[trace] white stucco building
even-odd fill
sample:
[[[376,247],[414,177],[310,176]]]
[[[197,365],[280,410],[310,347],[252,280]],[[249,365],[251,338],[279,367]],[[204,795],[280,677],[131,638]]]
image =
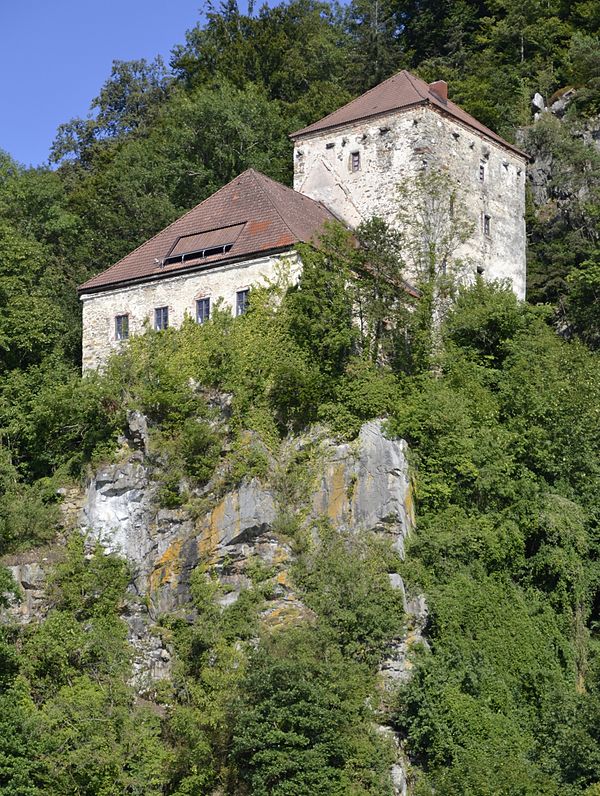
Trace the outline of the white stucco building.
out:
[[[284,268],[292,281],[300,274],[300,263],[296,251],[297,243],[315,240],[326,222],[335,220],[333,215],[321,204],[251,169],[242,174],[107,270],[88,281],[78,289],[83,306],[83,369],[100,367],[122,340],[147,328],[161,329],[181,324],[186,315],[201,322],[209,318],[214,304],[219,300],[235,314],[244,313],[250,286],[274,281]]]
[[[83,309],[83,369],[99,367],[122,340],[149,327],[178,326],[187,314],[201,323],[210,316],[212,304],[219,298],[237,314],[244,313],[249,287],[272,280],[283,265],[295,280],[302,269],[295,249],[299,242],[315,242],[326,221],[339,219],[351,228],[376,215],[398,225],[398,186],[426,168],[443,171],[460,186],[474,230],[458,255],[468,263],[473,279],[477,272],[490,279],[507,279],[520,299],[525,296],[525,184],[527,156],[447,99],[447,85],[442,81],[429,85],[404,70],[321,120],[291,135],[294,142],[294,191],[250,169],[245,172],[126,257],[79,288]]]
[[[456,256],[468,261],[473,277],[477,271],[489,279],[507,279],[520,299],[525,298],[526,254],[525,221],[525,187],[527,156],[447,99],[447,85],[442,80],[430,85],[404,70],[328,116],[293,134],[294,146],[294,189],[330,207],[350,228],[376,215],[393,225],[398,225],[399,187],[425,169],[443,171],[460,190],[473,232]]]

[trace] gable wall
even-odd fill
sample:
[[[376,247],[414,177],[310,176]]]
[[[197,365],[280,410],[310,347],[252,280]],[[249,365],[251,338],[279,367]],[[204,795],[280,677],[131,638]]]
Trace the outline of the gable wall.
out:
[[[405,180],[411,179],[427,165],[449,171],[461,188],[474,229],[472,237],[456,255],[468,261],[468,273],[473,277],[478,265],[482,266],[486,277],[492,279],[508,279],[519,298],[525,296],[525,188],[526,168],[525,159],[426,106],[356,122],[344,128],[320,132],[295,141],[294,164],[294,188],[312,198],[321,201],[349,225],[354,226],[376,215],[397,226],[397,185]],[[351,172],[351,152],[360,152],[360,171]],[[483,214],[491,217],[491,235],[486,237],[483,230]],[[486,177],[482,183],[479,177],[479,163],[485,163]]]
[[[155,281],[94,293],[82,294],[83,312],[83,370],[96,369],[103,365],[112,351],[122,344],[115,337],[115,315],[129,314],[129,336],[144,332],[148,325],[153,327],[155,307],[169,306],[169,326],[179,327],[187,314],[192,318],[196,317],[196,299],[210,296],[212,309],[218,299],[223,299],[223,306],[235,311],[236,291],[256,285],[265,285],[276,280],[283,272],[292,282],[297,281],[300,270],[299,257],[294,251],[282,254],[259,258],[233,264],[213,267],[204,271],[163,278]]]

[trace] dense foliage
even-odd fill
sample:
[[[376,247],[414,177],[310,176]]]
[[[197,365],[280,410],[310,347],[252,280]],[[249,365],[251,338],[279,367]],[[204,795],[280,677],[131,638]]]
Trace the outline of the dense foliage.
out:
[[[43,545],[54,562],[46,619],[25,627],[3,625],[0,634],[0,792],[1,796],[223,793],[292,796],[389,794],[392,748],[373,728],[378,702],[376,670],[387,647],[403,626],[402,605],[387,576],[400,562],[374,539],[347,538],[324,522],[307,529],[284,511],[276,522],[296,554],[291,578],[307,612],[302,620],[273,632],[260,618],[273,588],[272,574],[255,564],[251,585],[232,606],[219,608],[219,584],[201,567],[193,575],[195,619],[162,615],[158,621],[176,656],[173,679],[139,701],[130,685],[131,656],[122,619],[129,576],[122,562],[76,540],[54,546],[59,515],[57,490],[116,453],[128,409],[147,415],[161,504],[199,511],[197,488],[216,476],[221,491],[248,475],[263,477],[284,439],[316,422],[351,440],[366,419],[388,416],[390,432],[410,441],[419,522],[401,571],[410,594],[427,594],[429,648],[416,656],[413,679],[392,699],[391,718],[412,760],[411,785],[418,794],[597,794],[600,790],[600,465],[599,274],[600,158],[593,142],[600,102],[600,16],[594,3],[352,2],[346,6],[298,0],[243,15],[233,2],[209,13],[174,50],[171,64],[119,61],[92,106],[93,118],[62,124],[53,147],[53,168],[25,169],[0,153],[0,553],[17,561],[29,548]],[[375,218],[360,230],[361,250],[333,227],[318,251],[306,248],[301,283],[252,291],[249,314],[237,319],[218,309],[209,323],[134,338],[100,375],[79,376],[80,321],[75,288],[250,165],[289,183],[291,158],[288,135],[404,66],[429,79],[446,78],[453,98],[508,138],[519,135],[537,159],[528,209],[530,304],[519,304],[503,286],[478,284],[460,292],[439,312],[440,281],[433,262],[421,270],[422,299],[415,301],[398,290],[407,258],[419,255]],[[277,487],[291,504],[307,486],[307,462],[297,461],[279,476]],[[533,123],[529,98],[538,90],[549,104],[575,86],[566,107]],[[232,394],[228,429],[221,427],[210,395]],[[1,604],[15,587],[0,568]],[[445,186],[428,186],[430,199]]]

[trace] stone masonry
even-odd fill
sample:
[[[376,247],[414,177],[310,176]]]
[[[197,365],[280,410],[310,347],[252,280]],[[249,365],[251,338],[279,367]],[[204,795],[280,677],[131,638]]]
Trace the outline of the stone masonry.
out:
[[[412,110],[395,111],[339,127],[311,133],[295,138],[294,189],[328,206],[348,225],[354,227],[373,216],[379,216],[391,224],[397,224],[398,202],[398,186],[428,167],[448,172],[460,188],[475,232],[456,255],[470,264],[473,277],[478,265],[488,279],[508,279],[519,299],[525,297],[525,194],[526,158],[429,107],[419,107]],[[360,153],[360,168],[352,172],[352,153]],[[484,231],[484,215],[489,217],[489,235]]]
[[[179,327],[187,315],[194,319],[197,299],[210,297],[212,309],[220,298],[223,307],[235,311],[236,292],[248,288],[252,285],[266,285],[276,281],[281,274],[292,281],[297,279],[300,270],[298,256],[293,252],[273,256],[262,257],[247,261],[226,264],[204,271],[175,275],[144,283],[120,287],[113,287],[104,291],[80,295],[83,305],[83,370],[94,369],[105,363],[110,353],[121,344],[116,338],[115,315],[128,314],[130,335],[140,334],[147,328],[152,328],[154,308],[165,306],[169,307],[169,325]]]

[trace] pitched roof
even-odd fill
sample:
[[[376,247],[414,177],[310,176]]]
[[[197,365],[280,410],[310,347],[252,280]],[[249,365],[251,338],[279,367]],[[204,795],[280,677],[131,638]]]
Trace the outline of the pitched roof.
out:
[[[291,134],[294,138],[336,127],[344,126],[353,122],[397,110],[402,110],[421,105],[430,105],[505,147],[525,157],[525,153],[496,134],[457,105],[442,96],[442,92],[431,89],[437,84],[429,84],[404,69],[327,116],[306,127]]]
[[[288,248],[299,242],[309,242],[318,236],[325,222],[335,220],[335,216],[320,203],[278,183],[253,169],[249,169],[105,271],[89,280],[79,287],[79,293],[118,286],[123,283],[185,272],[191,268],[207,266],[225,261],[258,255],[268,251]]]

